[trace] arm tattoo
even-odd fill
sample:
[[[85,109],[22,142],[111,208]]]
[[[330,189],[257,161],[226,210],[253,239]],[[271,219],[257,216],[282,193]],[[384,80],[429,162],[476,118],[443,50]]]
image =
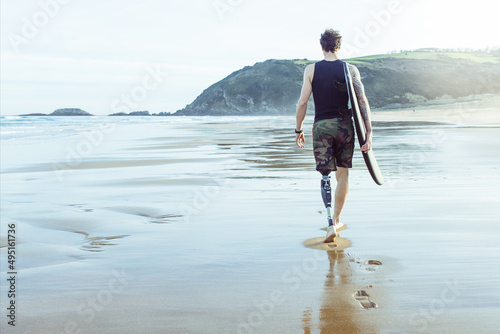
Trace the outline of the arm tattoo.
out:
[[[365,124],[367,131],[371,131],[371,118],[370,116],[371,112],[369,104],[364,91],[364,87],[361,81],[361,77],[359,71],[356,66],[349,64],[349,68],[352,75],[353,83],[354,88],[358,103],[361,114]]]

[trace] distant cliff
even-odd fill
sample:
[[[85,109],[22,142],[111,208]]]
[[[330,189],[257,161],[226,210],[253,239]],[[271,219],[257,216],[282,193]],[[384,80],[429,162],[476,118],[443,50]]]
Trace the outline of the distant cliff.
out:
[[[286,60],[268,60],[251,66],[247,66],[231,74],[208,88],[184,109],[177,111],[174,115],[219,115],[272,114],[285,114],[290,113],[290,109],[294,110],[301,87],[303,71],[305,67],[303,63]]]
[[[288,60],[268,60],[251,66],[247,66],[231,74],[227,77],[209,87],[190,104],[183,109],[176,112],[175,115],[236,115],[259,114],[273,115],[278,114],[287,114],[295,111],[295,107],[301,87],[304,67],[304,63]]]
[[[396,107],[426,103],[433,100],[454,99],[475,94],[500,93],[500,56],[491,54],[416,52],[380,55],[345,60],[356,65],[360,71],[370,105],[375,108]],[[242,68],[204,90],[193,102],[173,115],[266,115],[295,114],[296,103],[299,98],[304,68],[314,61],[302,60],[268,60]],[[309,103],[309,109],[313,109],[313,104]]]

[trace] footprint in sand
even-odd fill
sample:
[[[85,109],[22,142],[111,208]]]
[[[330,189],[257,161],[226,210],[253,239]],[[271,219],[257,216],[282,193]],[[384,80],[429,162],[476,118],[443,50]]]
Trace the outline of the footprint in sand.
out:
[[[354,298],[359,301],[361,306],[366,309],[375,308],[377,307],[377,304],[373,302],[369,299],[369,296],[365,290],[359,290],[354,294]]]
[[[369,267],[365,269],[368,271],[375,271],[378,266],[382,265],[382,262],[377,260],[369,260],[364,263],[370,266]]]

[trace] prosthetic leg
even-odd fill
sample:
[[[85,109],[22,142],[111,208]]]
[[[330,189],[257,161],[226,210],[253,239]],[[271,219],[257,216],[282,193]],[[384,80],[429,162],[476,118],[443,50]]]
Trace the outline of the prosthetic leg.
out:
[[[321,182],[321,190],[322,196],[327,212],[328,225],[331,226],[333,225],[333,222],[331,214],[331,203],[332,199],[331,192],[330,175],[323,175]]]
[[[327,214],[328,224],[326,237],[324,242],[326,243],[333,242],[338,233],[337,232],[335,224],[333,222],[331,210],[332,195],[330,194],[332,193],[330,181],[330,175],[323,175],[321,183],[321,188],[322,196],[325,206],[327,210]]]

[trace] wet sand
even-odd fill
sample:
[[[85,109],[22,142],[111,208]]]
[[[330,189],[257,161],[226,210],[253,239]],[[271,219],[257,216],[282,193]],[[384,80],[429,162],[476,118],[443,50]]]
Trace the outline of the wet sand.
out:
[[[374,112],[374,149],[387,183],[380,188],[371,179],[357,150],[350,178],[350,194],[342,217],[347,228],[341,232],[337,247],[324,248],[316,242],[323,236],[326,218],[319,190],[320,176],[314,169],[310,135],[305,149],[294,148],[294,117],[235,118],[200,118],[119,123],[85,158],[67,161],[68,148],[77,148],[85,138],[77,135],[63,142],[56,140],[2,145],[1,242],[5,246],[6,223],[16,223],[18,240],[17,275],[17,317],[15,329],[8,325],[2,310],[1,333],[409,333],[492,333],[497,330],[500,301],[500,220],[498,213],[500,181],[500,122],[478,122],[479,115],[491,115],[490,105],[457,108],[473,116],[462,121],[458,117],[443,119],[444,109],[423,110],[395,112]],[[1,247],[1,309],[7,309],[6,247]],[[309,117],[305,129],[312,129]]]

